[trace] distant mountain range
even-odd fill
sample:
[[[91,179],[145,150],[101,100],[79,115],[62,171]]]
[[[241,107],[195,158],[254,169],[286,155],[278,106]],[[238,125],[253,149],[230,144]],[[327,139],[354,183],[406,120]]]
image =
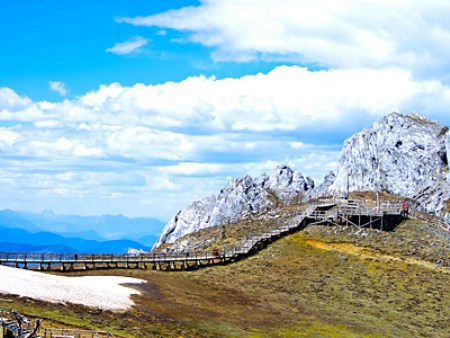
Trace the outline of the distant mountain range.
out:
[[[8,210],[0,210],[0,251],[47,252],[109,253],[126,253],[130,248],[148,251],[156,240],[164,224],[160,220],[152,218],[129,218],[122,215],[88,216],[64,215],[57,215],[50,211],[46,211],[38,214]]]

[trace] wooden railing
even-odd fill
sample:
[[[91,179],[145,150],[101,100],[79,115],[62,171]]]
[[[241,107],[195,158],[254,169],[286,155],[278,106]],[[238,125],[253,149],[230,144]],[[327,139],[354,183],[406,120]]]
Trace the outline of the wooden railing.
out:
[[[42,338],[116,338],[113,334],[108,331],[81,330],[73,329],[61,329],[49,328],[45,328],[41,330],[40,334]]]
[[[43,319],[29,320],[23,315],[11,309],[10,310],[0,309],[0,326],[7,332],[7,336],[11,338],[13,336],[18,338],[22,337],[39,338],[116,338],[113,334],[108,331],[84,330],[56,328],[51,328],[39,327]]]

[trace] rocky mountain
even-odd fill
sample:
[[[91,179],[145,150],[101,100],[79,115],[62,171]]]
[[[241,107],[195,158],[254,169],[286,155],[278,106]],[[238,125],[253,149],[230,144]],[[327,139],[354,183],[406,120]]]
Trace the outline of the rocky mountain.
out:
[[[329,184],[328,192],[332,194],[350,191],[379,191],[407,197],[416,200],[422,208],[429,212],[439,214],[445,218],[449,218],[448,212],[450,193],[448,158],[448,153],[450,145],[449,128],[416,113],[405,115],[398,113],[393,113],[376,122],[371,126],[356,134],[345,141],[340,158],[340,164],[333,183]]]
[[[176,214],[165,227],[154,247],[157,247],[165,243],[171,243],[185,235],[201,229],[234,222],[244,218],[252,213],[257,212],[265,208],[277,205],[287,205],[300,200],[310,191],[314,189],[314,182],[310,177],[305,177],[300,173],[294,171],[285,165],[282,165],[273,170],[269,175],[263,174],[259,177],[254,179],[248,175],[244,177],[232,180],[218,195],[209,197],[196,201]]]
[[[330,172],[319,186],[315,187],[313,180],[285,166],[278,167],[269,175],[263,174],[260,178],[253,179],[249,176],[232,180],[228,186],[221,190],[217,197],[211,196],[195,202],[175,215],[165,227],[155,247],[165,243],[170,243],[187,234],[205,228],[234,222],[243,219],[253,212],[280,204],[290,204],[311,196],[342,195],[355,191],[378,191],[406,197],[414,200],[425,211],[438,214],[450,222],[450,176],[448,162],[448,153],[450,149],[450,137],[449,128],[416,113],[405,115],[395,112],[376,122],[371,126],[347,139],[344,143],[336,173]]]

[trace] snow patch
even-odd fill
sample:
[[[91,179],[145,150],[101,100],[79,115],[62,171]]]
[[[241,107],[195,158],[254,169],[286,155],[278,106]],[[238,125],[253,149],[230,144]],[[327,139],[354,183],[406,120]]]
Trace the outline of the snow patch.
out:
[[[59,276],[47,274],[39,272],[8,267],[0,266],[0,293],[7,294],[11,294],[54,303],[72,303],[113,311],[125,311],[134,305],[129,295],[140,294],[137,290],[121,285],[124,284],[136,284],[145,283],[144,280],[129,277],[107,276],[95,276],[73,277]]]

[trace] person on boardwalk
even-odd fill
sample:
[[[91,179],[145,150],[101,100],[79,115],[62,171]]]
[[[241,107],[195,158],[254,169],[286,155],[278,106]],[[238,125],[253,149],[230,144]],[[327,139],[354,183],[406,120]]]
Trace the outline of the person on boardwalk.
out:
[[[219,257],[219,249],[220,248],[216,247],[214,248],[212,254],[213,252],[213,257]]]
[[[401,215],[405,218],[409,217],[408,216],[408,204],[406,201],[402,203],[401,210]]]

